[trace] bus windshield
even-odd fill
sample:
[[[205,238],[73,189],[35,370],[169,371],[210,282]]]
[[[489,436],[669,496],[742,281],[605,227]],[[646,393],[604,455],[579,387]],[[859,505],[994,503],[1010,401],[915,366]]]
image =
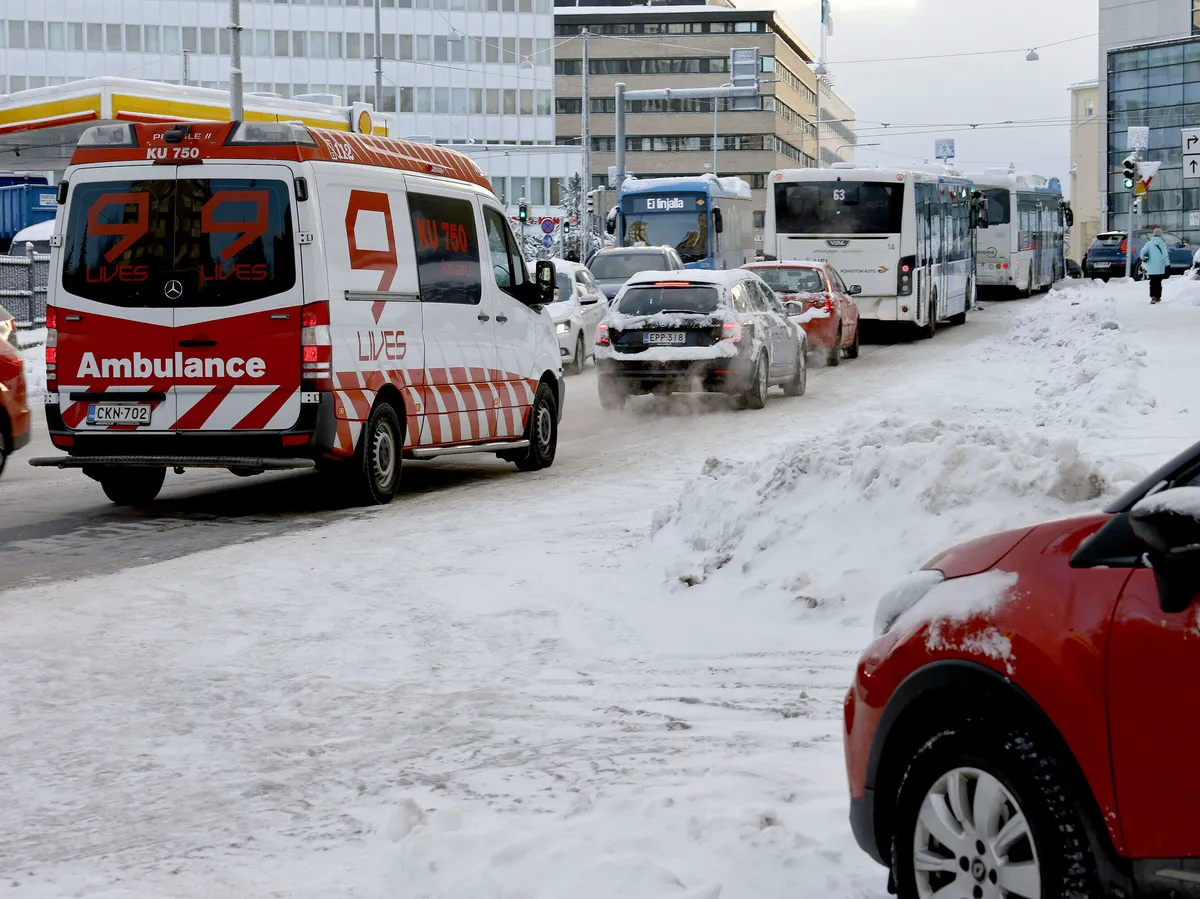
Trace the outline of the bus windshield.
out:
[[[708,211],[695,212],[652,212],[642,213],[636,217],[628,214],[624,217],[623,244],[627,246],[642,244],[649,246],[673,246],[685,261],[695,261],[707,258],[709,254],[709,238]]]
[[[777,233],[796,235],[856,234],[896,234],[902,230],[904,185],[874,182],[832,181],[821,182],[800,182],[775,184],[775,225]]]
[[[988,217],[989,227],[1011,223],[1011,195],[1007,189],[999,188],[988,188],[981,191],[987,199],[988,207]]]

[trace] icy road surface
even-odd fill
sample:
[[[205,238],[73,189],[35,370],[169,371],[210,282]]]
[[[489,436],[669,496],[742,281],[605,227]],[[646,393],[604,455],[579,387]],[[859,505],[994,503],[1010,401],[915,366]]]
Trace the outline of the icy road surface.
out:
[[[617,417],[611,429],[584,415],[567,425],[558,465],[533,477],[478,463],[455,486],[432,487],[332,524],[95,577],[0,593],[0,868],[3,894],[16,897],[439,897],[443,899],[774,899],[885,896],[885,874],[857,850],[849,830],[839,708],[857,653],[866,642],[878,593],[947,544],[1025,520],[1092,509],[1148,467],[1200,437],[1193,336],[1200,324],[1196,285],[1170,281],[1162,306],[1149,307],[1142,285],[1076,288],[1025,304],[994,305],[930,343],[885,347],[811,381],[809,398],[773,399],[764,413],[715,411],[659,401]],[[587,378],[569,382],[578,401]]]

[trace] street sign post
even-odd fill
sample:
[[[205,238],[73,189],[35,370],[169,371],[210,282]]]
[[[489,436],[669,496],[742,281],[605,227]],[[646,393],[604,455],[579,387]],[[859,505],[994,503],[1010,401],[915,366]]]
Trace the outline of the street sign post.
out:
[[[935,158],[948,162],[955,158],[955,140],[947,138],[935,139]]]
[[[1128,128],[1127,133],[1127,149],[1133,151],[1144,151],[1149,149],[1149,128],[1141,126],[1133,126]]]

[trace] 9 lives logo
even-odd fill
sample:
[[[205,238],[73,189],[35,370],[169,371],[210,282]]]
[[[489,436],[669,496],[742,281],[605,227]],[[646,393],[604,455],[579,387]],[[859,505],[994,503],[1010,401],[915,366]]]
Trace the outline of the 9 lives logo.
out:
[[[214,193],[201,209],[201,234],[236,234],[209,264],[201,262],[198,273],[199,282],[248,281],[265,281],[270,276],[266,262],[235,263],[234,258],[266,235],[269,223],[269,192],[260,190],[223,190]],[[116,282],[133,284],[145,282],[150,276],[150,266],[145,264],[114,264],[147,236],[151,227],[151,198],[149,192],[107,192],[98,197],[89,210],[87,217],[88,237],[116,237],[120,238],[103,255],[105,264],[84,270],[87,283],[104,284]],[[227,204],[247,204],[253,208],[253,218],[232,220],[225,215],[218,217],[218,209]],[[122,213],[115,217],[108,213],[111,207],[122,207]],[[134,211],[133,220],[127,220],[131,206]]]

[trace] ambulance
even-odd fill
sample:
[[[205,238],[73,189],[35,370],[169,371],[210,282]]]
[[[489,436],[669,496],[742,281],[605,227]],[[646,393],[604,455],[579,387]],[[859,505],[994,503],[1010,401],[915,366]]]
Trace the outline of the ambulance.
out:
[[[540,262],[531,278],[503,208],[476,163],[460,153],[407,141],[319,129],[291,123],[177,122],[101,125],[84,132],[60,186],[48,289],[46,414],[52,443],[67,455],[31,460],[34,465],[82,469],[117,504],[140,505],[156,498],[168,469],[225,468],[239,475],[312,467],[342,473],[364,502],[387,503],[398,490],[402,461],[463,453],[493,453],[527,471],[553,464],[565,392],[558,343],[546,305],[553,300],[554,270]]]

